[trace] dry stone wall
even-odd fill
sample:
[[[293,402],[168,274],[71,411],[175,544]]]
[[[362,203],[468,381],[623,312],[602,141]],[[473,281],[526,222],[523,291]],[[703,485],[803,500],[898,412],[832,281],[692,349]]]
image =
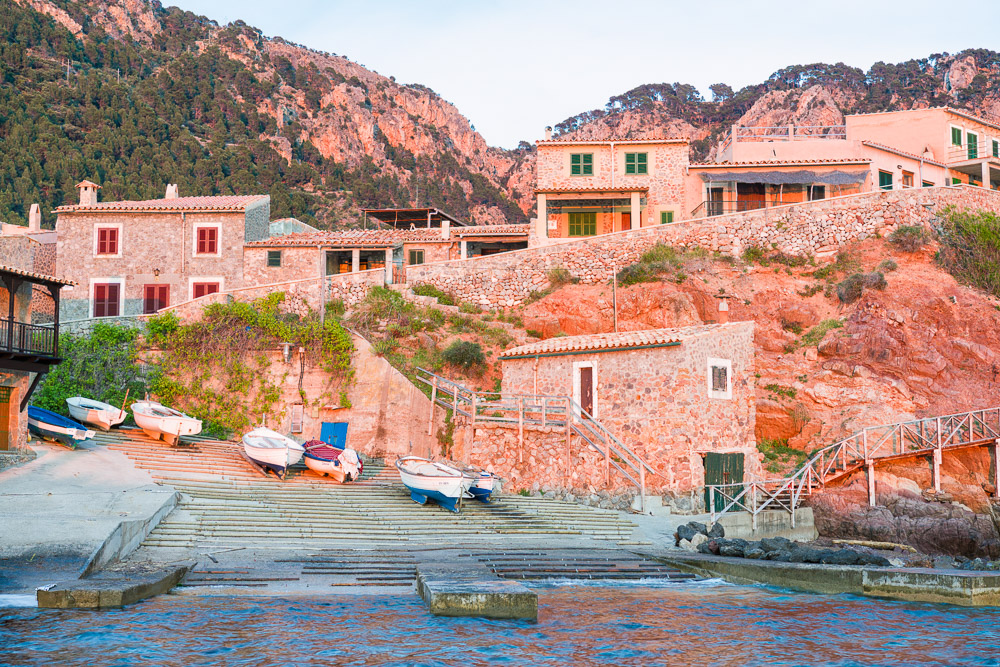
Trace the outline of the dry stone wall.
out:
[[[1000,213],[1000,192],[969,186],[958,186],[876,192],[655,226],[483,257],[407,267],[407,281],[412,284],[430,283],[467,301],[489,308],[515,306],[548,284],[546,273],[554,267],[565,268],[583,283],[597,283],[609,280],[615,270],[634,262],[649,248],[659,242],[674,246],[699,247],[736,256],[750,246],[774,247],[790,254],[822,256],[832,254],[843,245],[879,234],[886,234],[901,225],[927,225],[948,205],[963,209],[985,209]]]

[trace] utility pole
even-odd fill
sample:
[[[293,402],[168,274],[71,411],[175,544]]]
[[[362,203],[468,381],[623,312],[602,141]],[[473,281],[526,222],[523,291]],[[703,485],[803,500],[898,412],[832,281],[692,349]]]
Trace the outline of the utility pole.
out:
[[[617,274],[616,263],[612,262],[613,278],[613,318],[614,332],[618,333],[617,308]]]

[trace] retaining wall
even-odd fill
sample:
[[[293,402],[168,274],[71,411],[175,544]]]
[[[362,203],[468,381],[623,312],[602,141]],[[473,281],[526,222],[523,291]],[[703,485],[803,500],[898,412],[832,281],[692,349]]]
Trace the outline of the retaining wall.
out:
[[[658,241],[673,246],[699,247],[736,256],[749,246],[773,247],[790,254],[825,256],[846,244],[889,232],[902,225],[928,225],[945,206],[952,205],[960,209],[984,209],[1000,212],[1000,192],[963,185],[874,192],[642,228],[482,257],[406,267],[409,284],[430,283],[463,299],[488,308],[516,306],[524,301],[532,291],[543,289],[548,283],[546,271],[560,266],[584,283],[599,283],[610,279],[614,272],[635,261]]]

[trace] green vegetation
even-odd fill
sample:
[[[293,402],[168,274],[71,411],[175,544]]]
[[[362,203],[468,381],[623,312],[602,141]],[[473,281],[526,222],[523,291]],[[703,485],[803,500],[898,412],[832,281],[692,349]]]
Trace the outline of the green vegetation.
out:
[[[836,291],[838,299],[843,303],[848,304],[852,303],[860,299],[865,289],[872,289],[885,290],[887,283],[882,273],[876,271],[866,274],[856,273],[849,276],[842,281],[837,285]]]
[[[765,385],[764,389],[778,396],[793,399],[797,396],[797,390],[791,387],[775,384],[771,384]]]
[[[624,286],[642,283],[659,281],[663,277],[667,277],[677,283],[683,283],[687,276],[683,269],[686,263],[693,260],[700,260],[709,257],[709,253],[701,248],[694,248],[683,250],[678,250],[659,241],[641,255],[637,262],[622,268],[617,275],[618,283]]]
[[[941,247],[937,257],[939,264],[959,281],[976,287],[1000,297],[1000,216],[987,211],[970,212],[949,209],[944,212],[945,219],[939,234]]]
[[[797,335],[801,334],[803,329],[801,324],[797,322],[787,320],[782,317],[781,325],[783,330],[788,331]]]
[[[757,443],[757,448],[764,455],[763,463],[768,472],[777,473],[800,467],[808,458],[808,453],[788,446],[787,440],[763,439]]]
[[[456,305],[457,300],[452,294],[445,292],[434,285],[429,283],[417,284],[412,289],[413,293],[420,296],[425,296],[437,298],[439,304],[444,305],[452,306]]]
[[[838,319],[827,319],[812,328],[801,337],[797,342],[787,345],[784,349],[785,353],[790,353],[802,347],[813,347],[818,346],[828,332],[834,329],[843,327],[843,322]]]
[[[482,348],[480,344],[476,342],[464,341],[454,341],[443,351],[442,356],[445,362],[465,370],[470,370],[476,368],[484,368],[486,363],[485,357]]]
[[[900,226],[889,235],[888,240],[895,248],[901,251],[911,253],[916,252],[923,248],[928,242],[930,237],[928,232],[923,226],[917,225],[912,226]]]
[[[743,252],[742,257],[744,261],[751,264],[756,263],[762,266],[769,266],[773,263],[782,265],[786,267],[801,267],[811,263],[811,259],[805,256],[797,255],[790,255],[778,250],[767,250],[763,248],[755,246],[749,246]]]
[[[68,416],[66,398],[81,396],[121,406],[128,392],[129,402],[142,399],[149,388],[149,381],[156,372],[137,361],[141,330],[131,327],[96,322],[90,334],[77,335],[66,333],[60,334],[59,349],[63,361],[47,374],[32,399],[33,404]]]
[[[890,272],[894,271],[898,269],[898,265],[895,261],[890,258],[887,258],[879,263],[876,267],[876,271],[884,274]]]
[[[280,387],[269,379],[270,362],[263,350],[277,348],[281,342],[304,348],[312,363],[321,367],[343,386],[352,380],[351,359],[353,344],[349,333],[333,318],[321,323],[315,313],[303,318],[280,311],[285,293],[275,293],[251,303],[238,302],[207,305],[200,321],[180,325],[173,313],[150,318],[148,343],[160,350],[155,378],[150,389],[164,402],[177,407],[203,420],[205,433],[221,436],[248,428],[264,414],[273,415],[280,395]],[[316,396],[312,400],[332,400],[332,397]]]

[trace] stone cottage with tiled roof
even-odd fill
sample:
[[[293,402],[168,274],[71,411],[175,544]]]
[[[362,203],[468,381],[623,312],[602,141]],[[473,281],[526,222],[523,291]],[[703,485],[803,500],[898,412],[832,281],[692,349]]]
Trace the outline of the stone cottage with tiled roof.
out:
[[[77,187],[80,191],[79,203],[58,207],[56,224],[58,265],[61,272],[79,285],[64,291],[60,309],[63,322],[96,318],[130,316],[156,312],[168,306],[210,294],[244,286],[243,247],[245,243],[266,239],[269,233],[270,195],[247,195],[179,197],[176,185],[168,185],[165,199],[98,202],[98,184],[83,180]]]
[[[577,408],[595,418],[657,472],[646,476],[647,487],[674,497],[699,506],[705,501],[696,492],[707,484],[738,483],[760,473],[760,457],[755,445],[755,371],[752,321],[720,324],[551,338],[502,351],[502,396],[570,396]],[[547,463],[564,455],[565,439],[545,433],[525,435],[526,449],[521,457],[495,440],[504,436],[499,429],[484,427],[462,441],[463,453],[471,462],[493,466],[496,473],[530,489],[532,482],[542,486],[579,492],[585,489],[581,481],[600,477],[599,470],[584,470],[586,458],[579,458],[567,484],[565,467]]]

